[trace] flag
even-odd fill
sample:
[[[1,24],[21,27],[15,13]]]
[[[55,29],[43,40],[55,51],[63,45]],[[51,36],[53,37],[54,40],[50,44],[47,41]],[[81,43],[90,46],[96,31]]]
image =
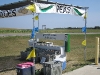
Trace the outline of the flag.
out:
[[[31,35],[31,39],[34,38],[35,34],[35,32],[33,28]]]
[[[37,26],[35,29],[35,32],[38,32],[39,30],[39,28]]]
[[[82,30],[82,32],[86,32],[86,27],[83,27]]]
[[[32,29],[31,38],[31,39],[34,38],[35,34],[35,32],[38,32],[39,30],[37,26],[36,28]]]
[[[31,11],[34,12],[36,11],[35,6],[34,4],[30,5],[25,8]]]
[[[38,20],[39,19],[38,15],[33,18],[36,20]]]
[[[35,47],[30,53],[26,59],[26,60],[32,58],[36,57],[35,52]]]
[[[87,17],[87,13],[85,13],[84,18],[85,20]]]
[[[82,43],[82,45],[86,46],[86,41],[85,39]]]

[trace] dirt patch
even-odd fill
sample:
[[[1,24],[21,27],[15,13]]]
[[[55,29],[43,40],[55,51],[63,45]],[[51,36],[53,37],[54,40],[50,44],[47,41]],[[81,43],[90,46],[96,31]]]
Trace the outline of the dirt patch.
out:
[[[18,64],[26,62],[27,62],[29,61],[21,60],[19,56],[8,56],[6,57],[0,57],[0,61],[1,59],[0,64],[0,72],[5,71],[11,69],[15,69],[17,65]],[[37,63],[35,65],[36,69],[41,69],[42,67],[42,65]]]
[[[0,75],[17,75],[16,70],[13,70],[9,71],[1,72]]]

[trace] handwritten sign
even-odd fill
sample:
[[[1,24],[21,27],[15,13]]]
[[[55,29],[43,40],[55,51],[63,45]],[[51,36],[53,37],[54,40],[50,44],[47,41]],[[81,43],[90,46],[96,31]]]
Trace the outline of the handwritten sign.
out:
[[[44,39],[57,40],[65,40],[65,34],[55,33],[42,33],[44,34],[40,33],[37,33],[36,36],[36,38],[43,39]]]
[[[11,17],[16,16],[16,9],[13,9],[9,10],[0,10],[0,17],[4,18],[5,17]]]
[[[57,13],[63,13],[70,14],[72,9],[72,7],[71,6],[61,5],[57,4],[56,7]]]
[[[29,10],[24,7],[19,7],[21,8],[17,8],[9,10],[0,10],[0,18],[7,18],[12,17],[21,16],[25,15],[32,14],[32,11]]]
[[[45,39],[49,39],[56,40],[56,34],[43,34],[43,36]]]

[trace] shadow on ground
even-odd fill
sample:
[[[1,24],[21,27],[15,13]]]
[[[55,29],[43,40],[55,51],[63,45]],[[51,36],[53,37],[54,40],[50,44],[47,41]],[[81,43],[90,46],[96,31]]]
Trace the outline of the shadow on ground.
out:
[[[17,64],[24,62],[26,61],[20,59],[20,56],[6,56],[4,57],[0,57],[0,72],[3,71],[8,70],[15,69]]]

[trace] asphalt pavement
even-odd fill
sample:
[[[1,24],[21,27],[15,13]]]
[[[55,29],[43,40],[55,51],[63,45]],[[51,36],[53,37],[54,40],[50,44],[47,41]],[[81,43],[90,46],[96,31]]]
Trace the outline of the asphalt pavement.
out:
[[[0,34],[0,37],[4,37],[13,36],[30,36],[32,34],[30,33],[31,34],[25,33],[9,33],[5,34]]]

